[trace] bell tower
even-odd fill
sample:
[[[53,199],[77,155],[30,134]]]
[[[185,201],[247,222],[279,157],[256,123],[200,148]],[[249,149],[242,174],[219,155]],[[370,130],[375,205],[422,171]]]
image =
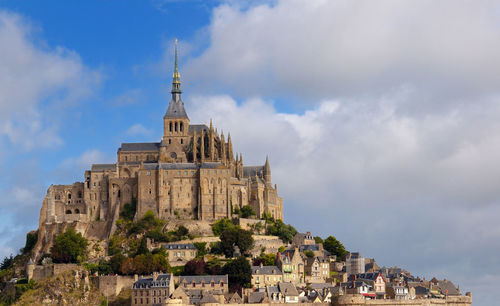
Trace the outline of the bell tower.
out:
[[[181,91],[180,74],[178,70],[177,39],[175,41],[175,63],[173,77],[172,88],[171,92],[172,96],[168,108],[164,117],[164,131],[160,153],[160,160],[164,162],[186,162],[185,148],[189,145],[189,137],[188,133],[189,129],[189,119],[185,110],[183,101],[181,99]]]

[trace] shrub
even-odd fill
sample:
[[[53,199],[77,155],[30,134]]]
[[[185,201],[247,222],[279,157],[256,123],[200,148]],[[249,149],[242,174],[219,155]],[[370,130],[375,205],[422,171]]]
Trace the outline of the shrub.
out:
[[[204,260],[202,259],[194,259],[189,261],[185,264],[184,269],[183,275],[202,275],[206,274],[206,264]]]
[[[254,244],[254,241],[251,232],[242,229],[238,227],[229,228],[224,230],[220,236],[220,248],[227,258],[232,257],[234,251],[234,247],[236,244],[239,248],[241,253],[244,254],[252,248]]]
[[[252,207],[248,205],[246,205],[241,208],[239,212],[240,217],[244,218],[248,218],[252,216],[255,216],[256,214]]]
[[[56,236],[54,244],[50,249],[52,261],[60,263],[78,263],[83,261],[86,259],[88,242],[81,234],[76,232],[74,228],[68,228],[65,232],[57,236]]]
[[[197,250],[197,257],[202,257],[206,255],[207,254],[206,243],[207,242],[195,242],[193,244]]]
[[[228,274],[229,281],[230,287],[233,292],[242,287],[246,287],[246,288],[250,287],[251,279],[251,267],[249,263],[245,257],[241,256],[229,262],[223,266],[221,273],[224,274]]]
[[[36,231],[32,231],[27,233],[25,247],[21,249],[22,254],[27,254],[31,252],[37,242],[38,238],[38,230]]]
[[[304,254],[309,258],[313,258],[314,257],[314,253],[312,251],[308,250],[306,250],[305,252],[304,250]]]
[[[220,236],[225,229],[232,228],[236,226],[231,221],[225,218],[215,222],[212,226],[212,230],[214,235],[216,236]]]
[[[330,236],[324,240],[324,249],[333,254],[336,255],[339,260],[343,258],[346,254],[347,252],[341,242],[337,240],[334,236]]]

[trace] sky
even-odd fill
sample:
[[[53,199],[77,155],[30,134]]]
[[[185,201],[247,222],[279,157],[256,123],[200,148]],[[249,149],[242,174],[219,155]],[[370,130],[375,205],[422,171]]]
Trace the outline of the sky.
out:
[[[285,221],[300,230],[324,237],[334,234],[349,250],[377,260],[378,265],[403,267],[419,277],[450,279],[464,292],[472,291],[475,305],[493,305],[497,301],[495,292],[500,281],[500,75],[500,5],[497,1],[429,0],[393,0],[179,1],[172,0],[126,1],[50,1],[0,0],[0,217],[0,258],[15,253],[24,245],[26,232],[37,228],[41,203],[50,184],[67,184],[83,180],[84,171],[93,163],[113,163],[121,142],[159,142],[162,132],[162,118],[169,100],[173,62],[173,40],[178,37],[180,71],[185,107],[192,123],[208,123],[211,118],[218,129],[231,134],[235,151],[242,152],[245,165],[260,165],[269,154],[273,178],[284,201]]]

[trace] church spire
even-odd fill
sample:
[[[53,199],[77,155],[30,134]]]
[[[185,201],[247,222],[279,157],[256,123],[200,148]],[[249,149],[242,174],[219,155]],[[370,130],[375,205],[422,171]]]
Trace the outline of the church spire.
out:
[[[178,70],[178,65],[177,46],[177,39],[175,39],[175,63],[173,76],[172,89],[171,93],[173,94],[177,93],[179,94],[181,93],[180,84],[180,74]]]

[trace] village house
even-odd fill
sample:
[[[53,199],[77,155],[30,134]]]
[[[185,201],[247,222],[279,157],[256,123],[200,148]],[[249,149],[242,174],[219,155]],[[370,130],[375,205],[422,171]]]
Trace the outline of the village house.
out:
[[[167,274],[161,274],[155,273],[150,277],[146,278],[142,278],[138,280],[133,284],[132,288],[131,305],[153,305],[160,304],[169,298],[170,294],[174,291],[173,277],[171,273]]]
[[[307,245],[316,244],[316,243],[313,236],[312,237],[311,232],[306,232],[308,233],[297,233],[292,239],[292,245],[295,246]]]
[[[195,258],[197,250],[193,244],[190,243],[186,244],[165,244],[164,247],[166,249],[168,260],[171,266],[176,266],[185,265],[189,261]]]
[[[308,283],[324,282],[329,277],[330,271],[329,267],[330,267],[329,261],[323,257],[314,257],[310,258],[308,256],[305,260],[304,270],[305,272],[305,281]]]
[[[261,288],[269,286],[275,286],[279,282],[283,281],[283,274],[281,270],[276,266],[263,266],[262,264],[259,266],[252,266],[252,277],[251,281],[252,287],[257,288]]]
[[[357,274],[356,277],[357,280],[363,281],[369,284],[373,287],[375,292],[377,296],[377,298],[384,298],[386,293],[386,281],[385,279],[380,272],[377,272],[373,273],[369,273]]]
[[[182,287],[188,296],[190,290],[203,290],[211,292],[213,294],[224,294],[228,293],[228,275],[203,275],[199,276],[179,276],[179,287]]]
[[[283,272],[283,282],[290,282],[294,284],[304,284],[304,262],[302,257],[297,247],[286,250],[281,253],[277,253],[277,265],[279,269]]]

